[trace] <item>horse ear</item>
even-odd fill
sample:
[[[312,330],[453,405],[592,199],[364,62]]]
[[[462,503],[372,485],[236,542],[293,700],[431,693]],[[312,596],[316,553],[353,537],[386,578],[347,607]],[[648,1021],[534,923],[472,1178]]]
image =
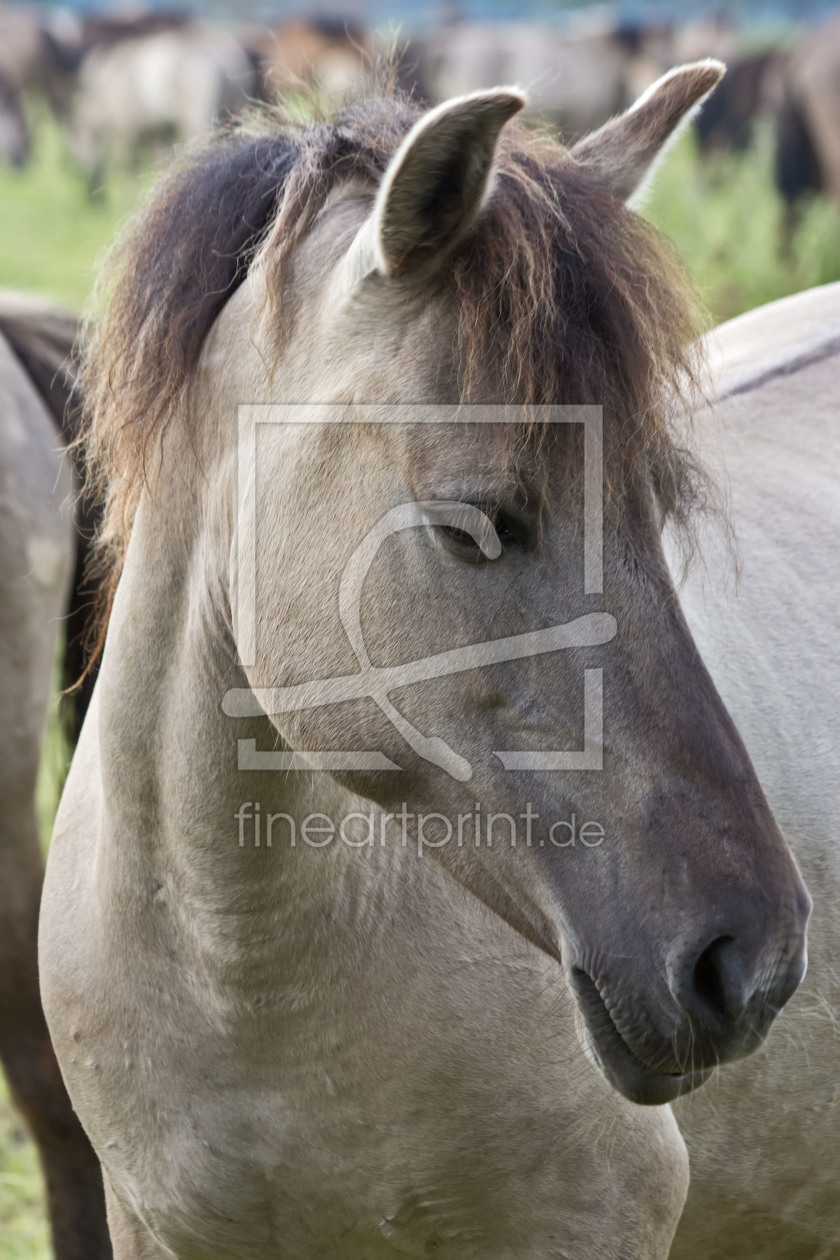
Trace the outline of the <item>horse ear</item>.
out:
[[[403,276],[444,255],[473,224],[486,197],[497,140],[502,127],[525,105],[525,98],[517,89],[501,88],[453,99],[429,111],[414,125],[392,159],[382,179],[371,216],[358,235],[354,250],[357,276],[375,270],[389,277]]]
[[[629,110],[582,140],[572,148],[571,155],[586,171],[587,175],[603,189],[623,201],[639,198],[665,153],[724,75],[726,68],[720,61],[709,59],[675,68],[651,85]]]

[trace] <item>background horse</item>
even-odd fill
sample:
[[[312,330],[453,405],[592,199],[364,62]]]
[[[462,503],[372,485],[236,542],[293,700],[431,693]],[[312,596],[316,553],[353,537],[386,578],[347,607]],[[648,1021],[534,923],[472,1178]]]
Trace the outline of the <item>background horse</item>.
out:
[[[256,72],[256,84],[260,98],[270,103],[289,94],[301,91],[308,84],[315,88],[322,104],[338,104],[352,91],[358,92],[366,77],[375,53],[374,41],[366,31],[343,22],[309,17],[290,18],[272,29],[261,27],[240,27],[237,33],[240,42],[252,59]]]
[[[103,1260],[110,1255],[100,1174],[95,1157],[69,1102],[54,1055],[41,1007],[36,964],[36,930],[43,871],[35,806],[35,791],[59,634],[72,597],[79,538],[67,502],[72,492],[71,471],[60,436],[65,401],[64,367],[77,333],[76,320],[42,303],[14,294],[0,293],[0,476],[2,480],[0,544],[0,693],[4,709],[0,758],[0,1054],[14,1100],[24,1114],[37,1143],[45,1177],[55,1254],[58,1260]]]
[[[840,895],[840,864],[835,836],[840,805],[840,769],[835,751],[837,643],[840,632],[840,570],[833,541],[840,530],[840,433],[838,421],[840,330],[840,284],[791,297],[735,319],[712,334],[712,355],[718,365],[723,429],[711,425],[706,459],[722,466],[731,487],[733,523],[739,546],[740,574],[737,588],[712,576],[727,572],[724,561],[707,540],[705,569],[697,567],[680,596],[696,640],[747,745],[775,815],[815,894],[807,980],[782,1016],[768,1046],[674,1108],[690,1152],[691,1188],[672,1254],[675,1260],[736,1260],[834,1256],[840,1253],[840,1211],[836,1176],[840,1155],[840,1028],[840,939],[836,909]]]
[[[241,110],[255,85],[251,62],[239,43],[228,33],[196,22],[95,46],[82,62],[73,108],[73,152],[93,183],[101,178],[107,158],[119,153],[132,167],[138,164],[143,147],[154,143],[190,140],[208,130],[213,124]]]
[[[30,151],[30,136],[20,96],[10,85],[0,68],[0,159],[16,167],[23,166],[28,159]]]
[[[74,63],[73,51],[65,46],[46,25],[43,16],[26,7],[13,5],[0,5],[0,158],[16,166],[23,165],[30,157],[31,139],[24,104],[25,97],[37,94],[43,98],[56,117],[63,117],[66,113],[72,86]]]
[[[824,192],[840,201],[840,49],[840,18],[836,16],[809,33],[787,58],[780,94],[778,121],[777,178],[782,194],[792,202],[803,193]]]
[[[413,44],[419,59],[419,78],[432,100],[442,100],[498,82],[527,82],[530,106],[576,137],[602,123],[629,103],[627,76],[633,59],[619,30],[611,28],[568,32],[518,24],[464,22],[444,27]]]

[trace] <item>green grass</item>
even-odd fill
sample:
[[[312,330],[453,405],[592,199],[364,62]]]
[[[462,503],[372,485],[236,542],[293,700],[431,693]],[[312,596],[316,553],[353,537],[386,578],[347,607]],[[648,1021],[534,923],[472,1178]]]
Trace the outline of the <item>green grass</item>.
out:
[[[785,208],[772,183],[772,137],[761,132],[754,147],[746,154],[719,154],[702,161],[691,133],[675,147],[657,177],[644,212],[677,243],[716,322],[792,292],[840,278],[840,207],[824,199],[813,199],[803,207],[792,230],[786,229]],[[72,167],[60,128],[43,115],[37,121],[34,161],[23,172],[0,168],[0,287],[15,287],[53,297],[72,306],[82,306],[89,294],[99,257],[120,223],[137,204],[149,177],[134,178],[125,171],[114,172],[101,196],[92,202],[84,178]]]
[[[791,293],[840,278],[840,207],[825,199],[813,198],[799,209],[793,224],[788,224],[785,207],[772,182],[772,136],[760,131],[753,148],[744,154],[722,153],[701,161],[691,132],[677,144],[659,174],[645,209],[646,215],[674,240],[685,260],[715,323]]]
[[[69,764],[70,751],[63,724],[58,715],[58,698],[56,694],[49,716],[36,789],[36,806],[42,850],[46,854],[48,847],[56,811]],[[56,691],[59,684],[56,679]]]
[[[676,147],[658,177],[645,213],[676,241],[716,322],[762,303],[812,285],[840,278],[840,209],[827,201],[814,201],[805,207],[794,230],[786,237],[784,207],[772,187],[772,155],[768,136],[763,136],[748,155],[722,155],[702,163],[690,134]],[[119,173],[110,182],[105,196],[91,203],[85,182],[67,161],[61,135],[54,123],[40,119],[33,163],[22,172],[0,169],[0,287],[15,287],[53,297],[77,308],[88,298],[98,256],[114,235],[118,224],[139,200],[144,182]],[[48,1260],[49,1252],[41,1179],[34,1147],[12,1109],[0,1077],[0,1260]],[[56,721],[51,721],[38,791],[39,814],[46,847],[66,761],[66,751]]]
[[[0,1260],[52,1260],[49,1231],[45,1213],[43,1180],[35,1146],[10,1100],[5,1079],[0,1071]],[[68,749],[62,726],[57,717],[57,701],[50,716],[37,788],[36,799],[42,845],[46,853],[56,809],[68,762]]]
[[[0,287],[14,288],[41,294],[78,309],[87,299],[92,285],[97,258],[113,237],[118,225],[136,203],[143,183],[121,173],[98,198],[91,200],[86,180],[70,163],[63,134],[49,117],[36,115],[36,131],[32,162],[21,171],[0,166]]]
[[[35,1147],[10,1103],[4,1078],[0,1074],[0,1259],[5,1260],[50,1260],[49,1233],[43,1206],[43,1185]]]

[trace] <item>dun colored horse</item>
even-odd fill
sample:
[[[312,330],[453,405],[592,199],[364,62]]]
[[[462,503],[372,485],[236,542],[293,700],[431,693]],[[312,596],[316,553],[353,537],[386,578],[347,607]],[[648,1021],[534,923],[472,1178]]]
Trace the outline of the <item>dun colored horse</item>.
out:
[[[37,922],[43,870],[35,808],[35,791],[59,632],[64,628],[74,639],[77,615],[68,627],[62,626],[73,598],[75,557],[82,548],[67,503],[72,493],[69,465],[60,436],[66,396],[62,373],[77,332],[76,321],[47,305],[15,294],[0,293],[0,485],[0,692],[3,714],[0,760],[0,1056],[13,1099],[23,1112],[38,1146],[45,1178],[56,1260],[103,1260],[110,1255],[100,1174],[95,1157],[69,1102],[54,1055],[40,1003],[36,961]],[[66,663],[73,679],[78,659],[72,646]]]
[[[82,61],[73,108],[73,153],[93,184],[102,178],[108,159],[122,158],[135,165],[148,145],[195,139],[221,120],[242,109],[253,86],[252,67],[245,52],[230,34],[196,22],[95,46]]]
[[[670,250],[625,204],[723,70],[702,62],[667,74],[628,112],[568,151],[510,121],[524,103],[513,88],[460,97],[426,113],[393,96],[346,107],[332,122],[293,132],[267,119],[190,156],[162,186],[111,265],[109,307],[91,346],[86,372],[91,462],[108,499],[99,552],[112,599],[100,673],[56,822],[41,918],[42,991],[69,1093],[102,1162],[117,1260],[372,1256],[650,1258],[667,1255],[688,1188],[685,1147],[668,1106],[722,1064],[754,1052],[803,977],[809,898],[741,739],[682,616],[660,539],[666,522],[690,545],[692,522],[712,495],[679,419],[697,378],[694,310]]]
[[[840,1004],[840,932],[836,910],[840,894],[836,822],[840,805],[840,765],[836,752],[837,643],[840,632],[840,566],[832,542],[840,528],[840,433],[837,422],[840,398],[840,284],[791,297],[735,319],[713,334],[711,358],[719,367],[721,434],[707,444],[706,459],[724,468],[731,490],[731,520],[737,536],[740,572],[737,584],[722,580],[728,565],[707,543],[704,565],[693,571],[679,595],[694,636],[747,745],[772,808],[814,894],[807,977],[763,1050],[726,1070],[709,1086],[674,1106],[691,1157],[691,1189],[672,1252],[673,1260],[782,1260],[840,1255],[840,1210],[836,1171],[840,1163],[840,1037],[837,1014]]]

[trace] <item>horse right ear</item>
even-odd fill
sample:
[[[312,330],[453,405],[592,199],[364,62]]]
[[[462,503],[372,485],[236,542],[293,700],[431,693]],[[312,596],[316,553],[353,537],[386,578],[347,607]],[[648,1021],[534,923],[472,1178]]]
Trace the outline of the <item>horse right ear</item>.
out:
[[[570,151],[571,156],[591,181],[617,198],[631,203],[640,199],[660,160],[724,75],[726,67],[716,59],[706,60],[676,67],[650,86],[631,108],[576,144]]]
[[[439,263],[475,222],[487,194],[497,140],[502,127],[525,105],[525,98],[517,89],[499,88],[454,99],[429,111],[414,125],[392,159],[382,179],[371,216],[362,227],[351,249],[351,270],[356,281],[374,270],[388,277],[401,277]]]

